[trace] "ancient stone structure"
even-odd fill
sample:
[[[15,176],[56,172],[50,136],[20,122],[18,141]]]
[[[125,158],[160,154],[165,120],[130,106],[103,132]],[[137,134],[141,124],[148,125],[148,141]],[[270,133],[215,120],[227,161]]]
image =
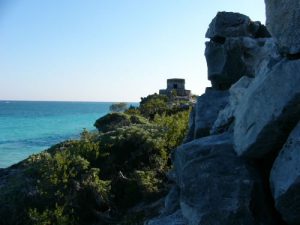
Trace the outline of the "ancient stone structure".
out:
[[[249,17],[236,13],[220,12],[212,21],[206,34],[210,40],[206,45],[205,53],[208,67],[208,78],[212,83],[212,87],[207,89],[205,93],[199,97],[195,106],[190,115],[189,130],[185,143],[173,151],[172,155],[173,169],[170,173],[170,181],[174,184],[165,200],[165,208],[160,215],[144,224],[187,225],[231,225],[235,224],[244,225],[300,225],[300,84],[300,27],[299,23],[300,13],[300,5],[299,0],[265,0],[267,12],[267,28],[271,30],[272,38],[264,25],[257,22],[252,22]]]
[[[163,89],[159,90],[159,94],[165,95],[172,96],[172,95],[180,97],[187,98],[189,99],[191,96],[191,91],[185,89],[185,80],[183,79],[178,78],[175,78],[171,79],[167,79],[167,89]]]

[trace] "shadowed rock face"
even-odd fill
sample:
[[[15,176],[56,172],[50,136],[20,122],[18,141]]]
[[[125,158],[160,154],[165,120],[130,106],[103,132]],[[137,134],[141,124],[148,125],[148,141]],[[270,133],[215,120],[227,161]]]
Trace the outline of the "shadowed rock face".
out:
[[[239,13],[227,12],[218,12],[216,16],[210,24],[205,36],[207,38],[213,39],[215,40],[230,37],[251,37],[255,38],[264,37],[271,37],[264,25],[257,21],[255,22],[251,21],[249,17]]]
[[[202,96],[198,97],[197,102],[191,115],[190,128],[189,133],[185,141],[188,142],[198,138],[208,136],[211,128],[218,115],[219,111],[225,107],[228,102],[228,91],[223,91],[215,90],[207,88],[206,92]]]
[[[248,225],[261,223],[264,224],[272,224],[268,213],[267,206],[263,203],[262,186],[259,176],[245,162],[235,155],[232,145],[230,135],[224,134],[198,139],[181,146],[176,150],[173,156],[174,165],[181,193],[180,198],[180,204],[182,213],[190,225],[207,224],[243,224]],[[253,212],[251,207],[260,208],[265,213],[263,218]],[[261,199],[259,202],[255,198]]]
[[[153,219],[146,222],[145,225],[186,225],[187,223],[186,219],[184,219],[180,210],[177,210],[176,212],[170,215],[163,216],[156,218]]]
[[[273,167],[271,171],[270,180],[273,195],[276,203],[276,207],[281,214],[284,219],[290,224],[300,224],[300,159],[300,122],[298,124],[289,137],[283,148],[275,161]]]
[[[299,27],[300,21],[300,1],[296,0],[265,0],[266,8],[266,18],[267,18],[266,22],[268,29],[272,35],[277,39],[281,52],[288,54],[300,54],[300,25]]]
[[[222,133],[227,131],[232,132],[233,130],[233,123],[235,118],[234,117],[235,110],[237,106],[243,98],[242,98],[253,79],[245,76],[244,76],[230,88],[229,93],[229,98],[228,103],[224,109],[220,111],[217,118],[214,123],[210,132],[211,134],[215,134]]]
[[[240,57],[244,55],[244,48],[242,42],[242,40],[237,38],[232,39],[233,38],[225,40],[224,44],[217,43],[213,41],[207,42],[206,43],[205,55],[207,63],[208,71],[208,78],[212,83],[212,87],[216,89],[223,90],[229,89],[231,85],[237,81],[242,75],[246,75],[253,76],[253,72],[251,75],[251,71],[249,71],[242,57]]]
[[[253,77],[255,74],[256,64],[252,63],[254,58],[258,55],[256,49],[259,49],[263,47],[265,43],[265,38],[271,37],[265,27],[258,22],[252,22],[249,17],[238,13],[219,12],[215,18],[212,21],[206,34],[206,37],[212,39],[208,42],[206,42],[206,48],[205,53],[208,69],[208,78],[211,82],[214,89],[224,90],[229,89],[231,85],[239,80],[243,76],[248,76]]]

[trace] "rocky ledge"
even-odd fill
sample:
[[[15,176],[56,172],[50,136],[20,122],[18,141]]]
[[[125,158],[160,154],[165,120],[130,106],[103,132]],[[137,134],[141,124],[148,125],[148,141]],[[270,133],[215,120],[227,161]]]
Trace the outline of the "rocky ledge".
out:
[[[208,67],[208,78],[212,84],[203,95],[199,97],[190,117],[189,132],[184,144],[178,147],[172,154],[173,169],[169,176],[173,186],[165,199],[165,207],[159,216],[146,222],[147,225],[159,224],[170,225],[231,225],[235,224],[244,225],[300,225],[300,219],[300,46],[300,2],[296,0],[265,0],[267,13],[267,27],[258,22],[254,22],[248,17],[239,13],[219,12],[212,21],[206,34],[210,41],[206,43],[205,55]]]

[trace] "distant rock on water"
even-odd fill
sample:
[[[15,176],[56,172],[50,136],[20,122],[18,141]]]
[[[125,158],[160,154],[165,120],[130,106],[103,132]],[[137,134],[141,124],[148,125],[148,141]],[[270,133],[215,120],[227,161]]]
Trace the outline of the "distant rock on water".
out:
[[[189,131],[184,144],[180,146],[173,152],[172,161],[175,169],[171,170],[173,187],[167,196],[165,207],[160,216],[146,222],[144,224],[185,225],[279,225],[283,224],[294,225],[300,224],[300,71],[300,2],[296,0],[265,0],[267,13],[267,28],[259,22],[254,22],[248,17],[239,13],[225,12],[219,12],[209,26],[206,36],[210,41],[206,43],[205,55],[207,60],[208,70],[208,78],[212,84],[198,100],[190,116]]]

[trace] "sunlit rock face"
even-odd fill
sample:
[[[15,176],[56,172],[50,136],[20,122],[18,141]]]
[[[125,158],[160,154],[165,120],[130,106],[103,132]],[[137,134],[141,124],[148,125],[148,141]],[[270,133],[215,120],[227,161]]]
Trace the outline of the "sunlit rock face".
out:
[[[237,107],[235,114],[234,141],[235,150],[238,155],[247,157],[260,158],[272,151],[279,149],[285,141],[289,133],[297,123],[300,118],[300,60],[295,60],[291,61],[284,59],[279,62],[264,76],[257,77],[253,82],[244,96],[242,102]]]

